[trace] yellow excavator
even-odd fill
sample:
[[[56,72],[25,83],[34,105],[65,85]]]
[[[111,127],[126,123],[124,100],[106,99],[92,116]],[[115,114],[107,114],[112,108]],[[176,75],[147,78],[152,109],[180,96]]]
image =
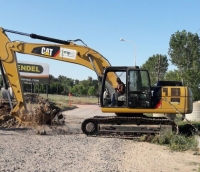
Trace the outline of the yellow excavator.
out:
[[[89,47],[80,39],[72,40],[62,40],[35,34],[29,34],[11,30],[0,28],[0,66],[3,74],[4,70],[13,91],[17,104],[11,109],[11,114],[23,122],[19,114],[27,108],[24,99],[24,95],[19,73],[16,53],[21,53],[60,61],[78,64],[86,67],[96,72],[98,79],[101,83],[100,104],[101,111],[105,113],[115,113],[117,116],[97,116],[84,120],[82,124],[82,131],[87,135],[97,135],[101,134],[110,135],[131,135],[147,133],[157,133],[166,128],[175,129],[176,127],[175,123],[170,119],[163,117],[151,117],[144,115],[150,113],[156,113],[169,114],[173,115],[178,113],[183,114],[191,113],[193,109],[192,93],[189,87],[182,86],[180,82],[175,82],[164,81],[160,82],[155,86],[151,86],[149,75],[147,70],[134,66],[111,66],[108,60],[99,53]],[[54,44],[29,43],[21,41],[10,41],[6,33],[8,32],[46,41],[53,42]],[[115,96],[116,106],[110,106],[112,93],[115,92],[116,82],[117,77],[121,79],[125,85],[125,91],[123,95]],[[78,45],[74,43],[78,41],[82,42],[83,45]]]

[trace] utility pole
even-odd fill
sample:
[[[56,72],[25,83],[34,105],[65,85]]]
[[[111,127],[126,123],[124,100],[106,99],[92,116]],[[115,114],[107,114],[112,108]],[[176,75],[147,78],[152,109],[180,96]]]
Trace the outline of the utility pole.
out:
[[[157,77],[157,81],[159,81],[160,72],[161,62],[161,58],[159,54],[158,62],[158,66]]]

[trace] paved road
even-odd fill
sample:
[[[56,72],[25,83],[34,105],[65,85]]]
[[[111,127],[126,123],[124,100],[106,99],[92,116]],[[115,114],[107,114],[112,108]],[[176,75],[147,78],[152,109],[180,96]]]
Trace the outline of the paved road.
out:
[[[68,110],[61,113],[67,117],[81,118],[84,119],[89,117],[98,116],[112,116],[116,114],[112,113],[102,113],[100,108],[99,105],[75,105],[78,107],[72,110]]]
[[[75,105],[78,107],[72,110],[68,110],[61,113],[65,116],[65,123],[68,128],[68,130],[72,133],[76,134],[82,133],[81,129],[81,125],[84,120],[84,119],[89,118],[95,116],[112,116],[116,114],[112,113],[102,113],[100,107],[97,105]]]

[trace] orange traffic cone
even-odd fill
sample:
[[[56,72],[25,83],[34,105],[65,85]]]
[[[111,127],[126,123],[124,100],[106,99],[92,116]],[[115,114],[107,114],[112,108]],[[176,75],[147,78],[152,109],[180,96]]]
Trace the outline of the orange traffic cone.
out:
[[[68,94],[69,98],[68,105],[71,106],[71,97],[72,95],[70,93]]]

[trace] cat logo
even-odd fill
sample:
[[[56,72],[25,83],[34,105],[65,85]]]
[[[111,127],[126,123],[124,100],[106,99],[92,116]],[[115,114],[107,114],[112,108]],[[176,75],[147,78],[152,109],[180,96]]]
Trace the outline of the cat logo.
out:
[[[41,54],[48,56],[52,56],[53,49],[44,47],[42,47],[41,50]]]
[[[35,47],[31,52],[31,53],[41,55],[53,57],[55,57],[59,54],[60,50],[60,47],[58,46],[42,46],[40,47]]]

